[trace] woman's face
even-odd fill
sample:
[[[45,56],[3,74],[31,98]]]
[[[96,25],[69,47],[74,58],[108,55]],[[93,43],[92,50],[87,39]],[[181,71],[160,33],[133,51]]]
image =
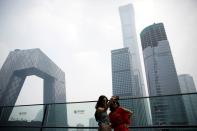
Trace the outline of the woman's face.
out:
[[[110,105],[110,109],[112,112],[115,111],[118,106],[115,101],[112,101]]]
[[[114,100],[112,103],[112,106],[114,109],[118,107],[118,106]]]

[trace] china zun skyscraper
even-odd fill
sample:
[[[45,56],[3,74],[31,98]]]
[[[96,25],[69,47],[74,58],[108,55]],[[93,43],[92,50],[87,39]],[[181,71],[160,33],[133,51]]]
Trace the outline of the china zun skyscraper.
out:
[[[117,49],[111,51],[112,61],[112,79],[113,91],[113,95],[117,95],[121,97],[140,97],[146,95],[144,87],[144,83],[141,66],[140,61],[139,49],[138,46],[136,32],[135,27],[134,12],[132,4],[127,4],[129,5],[121,6],[119,9],[120,16],[121,20],[122,28],[123,42],[124,48]],[[150,115],[148,109],[148,105],[147,100],[143,99],[133,99],[131,100],[122,100],[120,104],[124,106],[129,109],[133,110],[135,112],[133,116],[133,125],[135,126],[139,126],[150,125],[151,121],[150,120]]]
[[[127,4],[129,5],[121,6],[119,9],[120,16],[121,20],[122,29],[123,45],[124,47],[128,47],[130,51],[132,58],[133,74],[134,72],[135,77],[137,77],[139,85],[139,89],[138,89],[140,94],[137,95],[144,96],[146,95],[145,90],[144,81],[140,59],[139,46],[137,40],[136,30],[135,23],[135,18],[134,9],[132,4]]]

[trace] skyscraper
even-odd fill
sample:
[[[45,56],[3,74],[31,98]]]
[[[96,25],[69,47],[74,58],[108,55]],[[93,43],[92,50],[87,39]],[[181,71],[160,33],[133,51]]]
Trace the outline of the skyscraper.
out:
[[[43,98],[44,104],[51,103],[55,103],[66,102],[65,85],[65,73],[52,61],[39,49],[34,49],[22,50],[16,49],[15,51],[11,51],[8,56],[0,71],[0,105],[3,106],[14,106],[22,86],[24,82],[26,77],[31,75],[35,75],[43,79],[44,81],[44,89]]]
[[[115,89],[117,88],[113,86],[113,94],[115,94],[115,90],[124,90],[124,84],[129,83],[129,88],[133,88],[129,91],[125,90],[125,96],[128,96],[128,94],[133,97],[137,97],[146,96],[144,81],[141,64],[140,59],[139,47],[138,47],[136,31],[135,26],[135,19],[133,5],[130,4],[119,7],[119,12],[121,21],[123,42],[124,48],[123,48],[118,51],[122,50],[126,50],[128,47],[127,56],[130,59],[126,60],[127,58],[123,58],[122,61],[126,64],[128,64],[128,68],[130,68],[130,74],[132,75],[130,79],[125,79],[124,80],[121,84],[119,89]],[[139,125],[150,125],[151,123],[149,107],[148,100],[146,99],[138,99],[138,107],[139,107],[137,113],[138,111],[139,115],[136,115],[137,119],[141,119],[145,120],[140,122],[136,120],[138,126]],[[126,73],[121,74],[126,76],[123,77],[128,78],[128,74]],[[116,58],[111,60],[117,61],[121,58]],[[113,84],[115,81],[113,78]],[[115,65],[112,65],[112,69],[113,67]],[[123,79],[119,77],[120,80]],[[133,105],[136,101],[137,102],[136,99]],[[121,57],[123,57],[122,54]],[[118,69],[121,70],[121,69],[122,68]],[[112,55],[114,54],[113,52]]]
[[[0,105],[3,106],[14,106],[18,96],[26,77],[31,75],[35,75],[43,79],[44,80],[43,97],[43,102],[44,104],[51,103],[55,103],[66,102],[65,78],[65,73],[39,49],[34,49],[22,50],[16,49],[15,51],[11,51],[2,67],[0,71]],[[47,114],[47,120],[46,124],[53,123],[57,126],[58,126],[61,120],[61,124],[67,125],[67,109],[66,105],[63,105],[53,104],[47,107],[50,109],[50,113]],[[10,108],[4,111],[1,107],[0,111],[1,115],[0,121],[6,121],[8,120],[13,108]],[[51,129],[54,130],[56,129]]]
[[[128,48],[122,48],[120,49],[112,50],[111,52],[112,70],[112,75],[113,95],[124,96],[136,96],[136,90],[134,86],[135,84],[133,72],[132,67],[132,58]]]
[[[182,74],[178,76],[180,85],[181,93],[192,93],[197,92],[197,90],[195,86],[195,84],[193,78],[193,77],[188,74]]]
[[[113,95],[121,96],[120,97],[120,98],[131,97],[137,97],[139,93],[139,91],[134,73],[133,72],[132,56],[130,53],[130,52],[129,48],[122,48],[120,49],[113,50],[111,51],[112,71],[112,77]],[[146,115],[146,110],[144,102],[144,100],[138,99],[127,99],[125,100],[121,100],[120,103],[123,106],[129,109],[134,111],[134,113],[132,119],[132,125],[137,126],[148,125],[149,123],[147,122],[149,122]]]
[[[135,25],[135,16],[133,6],[132,4],[127,4],[129,5],[126,5],[119,7],[119,11],[121,22],[122,27],[122,31],[123,43],[124,47],[128,47],[130,51],[132,58],[132,62],[133,72],[135,76],[136,77],[139,84],[139,92],[138,96],[144,96],[146,95],[145,90],[144,81],[141,64],[140,59],[139,46],[137,40],[136,30]]]
[[[196,94],[192,94],[190,95],[183,95],[183,100],[186,111],[189,124],[196,124],[197,122],[197,96]],[[191,76],[188,74],[183,74],[179,75],[179,84],[180,82],[181,93],[192,93],[197,92],[192,76]]]
[[[140,35],[141,39],[141,43],[143,48],[143,52],[145,67],[146,75],[148,86],[149,95],[152,96],[158,95],[177,94],[181,93],[179,84],[177,74],[174,63],[170,48],[165,31],[164,26],[162,23],[157,23],[159,24],[154,24],[147,27],[142,31]],[[175,96],[171,97],[166,97],[154,98],[150,100],[151,108],[153,123],[155,125],[160,125],[183,124],[187,124],[185,109],[183,105],[183,101],[181,96]]]

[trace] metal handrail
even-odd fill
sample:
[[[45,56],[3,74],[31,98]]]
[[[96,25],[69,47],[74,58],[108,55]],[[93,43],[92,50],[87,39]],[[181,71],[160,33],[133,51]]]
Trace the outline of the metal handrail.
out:
[[[147,98],[151,99],[150,98],[162,97],[166,97],[181,96],[188,95],[197,94],[197,92],[194,92],[190,93],[185,93],[175,94],[161,95],[149,96],[137,97],[125,96],[123,99],[123,97],[118,100],[122,100],[137,99],[147,99],[145,98],[149,99]],[[61,104],[70,104],[81,103],[85,103],[98,102],[95,100],[91,101],[85,101],[71,102],[67,102],[53,103],[40,104],[36,104],[22,105],[8,106],[0,106],[0,108],[3,107],[14,107],[29,106],[33,106],[46,105]]]
[[[67,128],[82,129],[96,129],[99,127],[84,127],[68,126],[19,126],[13,125],[15,126],[11,125],[9,126],[5,125],[1,125],[0,128],[2,127],[11,128],[19,127],[22,128]],[[197,125],[160,125],[156,126],[130,126],[128,127],[132,129],[147,128],[169,128],[167,129],[172,128],[197,128]]]

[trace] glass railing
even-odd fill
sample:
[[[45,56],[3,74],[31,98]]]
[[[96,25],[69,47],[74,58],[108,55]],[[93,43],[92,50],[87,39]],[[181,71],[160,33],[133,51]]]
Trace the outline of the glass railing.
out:
[[[94,131],[98,130],[98,125],[94,118],[95,108],[96,101],[85,101],[81,102],[54,103],[47,104],[43,104],[25,105],[0,107],[0,131],[64,131]],[[120,105],[133,111],[134,113],[131,119],[131,124],[129,128],[133,131],[134,130],[144,130],[148,131],[163,130],[178,130],[176,131],[185,130],[189,130],[193,131],[197,130],[197,93],[189,93],[185,94],[166,95],[146,97],[124,97],[119,100]]]

